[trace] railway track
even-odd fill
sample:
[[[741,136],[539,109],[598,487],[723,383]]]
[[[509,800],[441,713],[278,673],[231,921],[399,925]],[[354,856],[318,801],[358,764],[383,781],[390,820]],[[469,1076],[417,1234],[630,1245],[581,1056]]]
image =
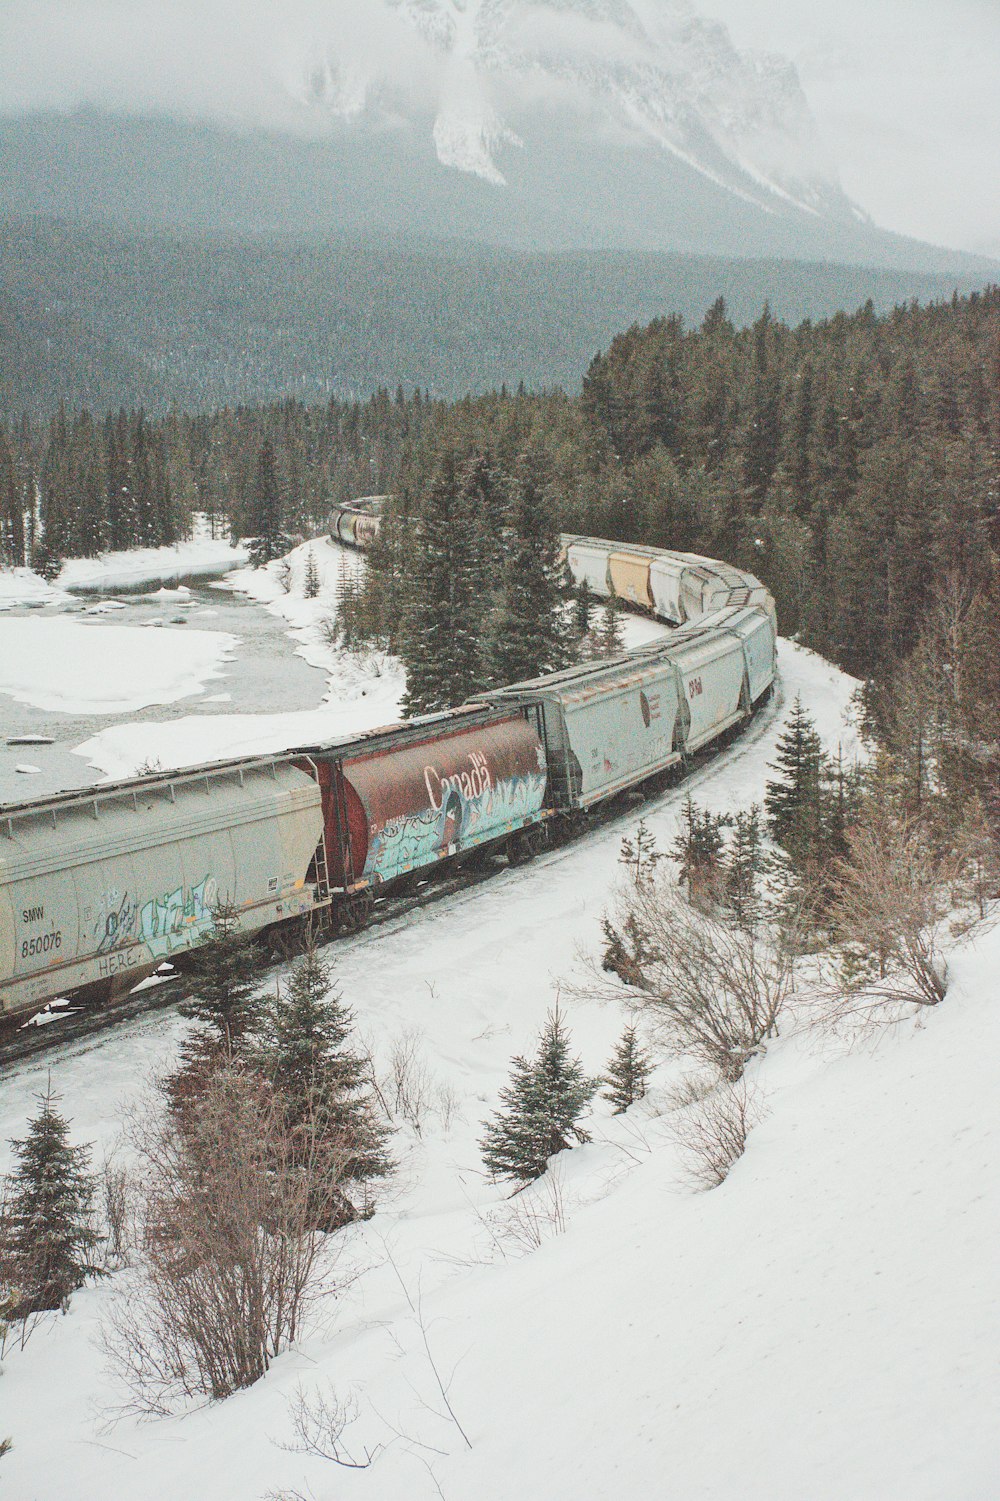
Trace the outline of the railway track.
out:
[[[712,773],[745,757],[765,735],[785,704],[780,679],[776,679],[773,693],[748,724],[725,744],[721,752],[717,742],[694,755],[682,777],[670,771],[651,781],[644,791],[635,790],[590,812],[584,824],[557,826],[557,838],[527,867],[533,870],[561,861],[600,836],[605,829],[634,816],[639,806],[654,810],[673,799],[682,787],[686,796],[697,789]],[[16,1070],[19,1066],[148,1015],[176,1009],[194,992],[182,972],[175,979],[131,993],[112,1003],[82,1008],[64,1018],[37,1027],[9,1021],[0,1027],[0,1077]],[[482,869],[464,869],[438,879],[430,879],[414,892],[379,900],[363,931],[333,936],[323,942],[365,943],[379,928],[403,923],[411,913],[433,907],[456,896],[464,896],[513,867],[498,860]],[[276,957],[262,965],[262,978],[279,970],[289,959]]]

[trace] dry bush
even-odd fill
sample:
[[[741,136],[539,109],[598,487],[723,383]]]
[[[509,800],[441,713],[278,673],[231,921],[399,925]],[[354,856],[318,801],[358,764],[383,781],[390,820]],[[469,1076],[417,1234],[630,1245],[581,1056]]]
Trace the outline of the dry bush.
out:
[[[735,1081],[723,1081],[713,1090],[679,1109],[672,1125],[672,1134],[682,1149],[688,1182],[695,1188],[705,1190],[718,1186],[724,1181],[734,1163],[743,1155],[749,1131],[763,1119],[764,1111],[759,1093],[748,1084],[745,1077]]]
[[[572,988],[577,995],[627,1004],[644,1012],[657,1027],[660,1039],[671,1055],[688,1057],[725,1078],[736,1079],[767,1038],[777,1035],[780,1018],[794,991],[794,943],[787,932],[768,935],[761,930],[739,927],[691,908],[664,875],[620,888],[603,928],[617,938],[624,957],[611,978],[599,962],[587,957],[588,981]]]
[[[962,862],[953,853],[935,851],[919,823],[895,820],[874,810],[848,837],[849,854],[835,863],[828,916],[841,952],[840,974],[822,990],[823,1018],[835,1022],[847,1019],[861,1023],[889,1020],[911,1006],[935,1006],[944,998],[948,983],[947,965],[942,949]]]
[[[290,1401],[288,1410],[294,1437],[281,1445],[286,1451],[324,1459],[347,1469],[367,1469],[384,1449],[382,1443],[354,1454],[344,1443],[344,1433],[360,1417],[356,1399],[343,1399],[332,1388],[308,1394],[300,1384]],[[301,1492],[278,1492],[273,1501],[290,1501],[301,1497]]]
[[[336,1240],[316,1228],[326,1207],[330,1218],[338,1206],[347,1152],[324,1140],[321,1130],[287,1130],[281,1102],[256,1076],[235,1065],[220,1069],[209,1082],[197,1110],[186,1114],[181,1124],[168,1115],[147,1113],[130,1122],[130,1143],[137,1156],[136,1266],[127,1273],[104,1336],[113,1368],[129,1394],[128,1408],[143,1413],[164,1413],[185,1402],[223,1398],[263,1377],[274,1357],[294,1341],[317,1300],[344,1283],[334,1277]]]
[[[423,1123],[433,1103],[434,1081],[422,1053],[422,1035],[418,1029],[407,1029],[394,1042],[390,1057],[391,1081],[394,1113],[408,1122],[418,1135],[422,1134]]]
[[[112,1157],[104,1160],[98,1181],[101,1216],[103,1224],[104,1270],[121,1269],[129,1264],[132,1249],[135,1243],[134,1202],[128,1169]]]
[[[519,1255],[539,1249],[542,1244],[565,1232],[567,1225],[565,1194],[561,1176],[556,1166],[551,1166],[541,1178],[517,1194],[489,1218],[494,1237]]]

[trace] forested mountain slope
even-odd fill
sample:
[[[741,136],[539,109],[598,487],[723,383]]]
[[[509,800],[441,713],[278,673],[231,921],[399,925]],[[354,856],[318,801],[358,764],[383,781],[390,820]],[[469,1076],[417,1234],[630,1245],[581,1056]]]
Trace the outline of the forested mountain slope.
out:
[[[59,403],[96,410],[141,405],[161,413],[174,404],[190,412],[242,401],[364,399],[380,386],[420,388],[447,399],[502,386],[575,388],[589,359],[625,326],[674,313],[696,323],[721,292],[737,326],[756,320],[767,302],[775,316],[794,322],[854,309],[870,299],[880,312],[909,299],[940,299],[982,284],[972,267],[943,274],[802,261],[756,260],[625,251],[545,254],[396,238],[220,237],[132,231],[70,221],[8,219],[0,224],[0,417],[49,416]]]

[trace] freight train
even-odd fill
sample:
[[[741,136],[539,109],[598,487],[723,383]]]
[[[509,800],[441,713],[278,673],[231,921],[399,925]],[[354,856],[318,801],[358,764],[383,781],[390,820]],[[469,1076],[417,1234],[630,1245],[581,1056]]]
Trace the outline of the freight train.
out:
[[[484,693],[463,706],[322,745],[148,775],[0,808],[0,1012],[18,1017],[62,996],[99,1000],[120,997],[166,962],[175,963],[210,938],[220,904],[237,913],[240,928],[267,936],[278,949],[307,930],[354,931],[367,923],[377,900],[405,892],[437,872],[501,855],[517,863],[541,850],[552,829],[661,778],[748,721],[775,681],[776,626],[772,597],[755,577],[704,557],[566,536],[563,555],[574,580],[605,598],[613,592],[676,627],[668,636],[630,652]],[[380,497],[339,508],[331,520],[331,538],[364,549],[378,536]]]

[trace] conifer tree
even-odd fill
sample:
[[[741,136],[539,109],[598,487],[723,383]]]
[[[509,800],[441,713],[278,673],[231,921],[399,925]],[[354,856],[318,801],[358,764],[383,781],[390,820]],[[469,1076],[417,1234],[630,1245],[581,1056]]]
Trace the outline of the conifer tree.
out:
[[[512,482],[511,525],[502,532],[501,546],[503,551],[498,597],[487,618],[483,655],[488,679],[500,686],[527,679],[564,666],[569,658],[569,636],[564,620],[559,584],[559,540],[550,518],[548,503],[537,473],[543,462],[537,455],[521,460]]]
[[[50,1087],[39,1099],[40,1111],[29,1123],[27,1137],[12,1142],[15,1164],[7,1185],[7,1209],[4,1226],[4,1251],[12,1286],[8,1314],[21,1320],[33,1313],[57,1309],[97,1270],[92,1257],[99,1239],[93,1224],[95,1185],[89,1170],[90,1148],[70,1145],[68,1124],[56,1108],[58,1098]]]
[[[581,640],[587,636],[591,628],[591,618],[594,602],[588,581],[585,577],[576,588],[574,594],[574,612],[577,634]]]
[[[287,1128],[295,1139],[304,1164],[327,1150],[336,1164],[339,1181],[361,1186],[392,1171],[392,1161],[385,1147],[390,1130],[378,1118],[369,1092],[367,1062],[348,1046],[354,1019],[333,982],[331,969],[312,948],[296,964],[284,994],[279,993],[262,1014],[258,1038],[252,1052],[253,1064],[280,1095]],[[332,1229],[358,1217],[358,1209],[345,1194],[336,1196],[336,1224],[329,1222],[320,1228]],[[323,1191],[324,1214],[330,1213],[329,1193]]]
[[[799,697],[796,697],[787,727],[777,743],[776,760],[770,767],[778,775],[766,783],[765,806],[771,835],[797,863],[818,857],[822,846],[824,780],[827,768],[820,738]]]
[[[748,809],[739,809],[732,819],[733,837],[728,851],[724,881],[724,900],[740,926],[750,927],[758,920],[761,906],[760,881],[766,867],[766,853],[763,840],[763,822],[760,807],[755,804]]]
[[[679,866],[680,879],[687,884],[691,900],[695,903],[714,900],[718,895],[723,882],[723,830],[730,822],[729,818],[698,807],[688,795],[683,806],[680,830],[671,850]]]
[[[650,1055],[640,1044],[635,1025],[627,1026],[609,1061],[607,1072],[603,1080],[607,1087],[602,1093],[602,1097],[612,1103],[615,1114],[623,1113],[646,1093],[646,1085],[653,1067]]]
[[[24,532],[20,493],[15,470],[13,454],[5,432],[0,428],[0,566],[23,566],[25,562]]]
[[[180,1046],[179,1067],[166,1079],[164,1088],[172,1109],[182,1112],[198,1097],[209,1074],[219,1065],[231,1062],[245,1052],[249,1038],[258,1024],[264,1003],[259,995],[260,963],[251,935],[239,932],[237,909],[223,902],[214,909],[214,927],[207,939],[193,954],[192,994],[179,1007],[182,1016],[198,1024]]]
[[[265,439],[258,456],[247,514],[247,530],[252,539],[249,551],[253,567],[261,567],[288,550],[288,539],[282,532],[282,502],[274,449],[270,440]]]
[[[620,846],[619,863],[627,868],[632,879],[638,884],[650,879],[657,865],[663,857],[663,853],[658,849],[655,835],[649,830],[645,818],[639,821],[634,837],[623,836]]]
[[[484,1163],[494,1177],[527,1184],[544,1174],[551,1156],[569,1147],[572,1140],[583,1143],[590,1139],[578,1122],[596,1092],[599,1082],[586,1076],[579,1058],[571,1058],[569,1037],[558,1005],[548,1015],[535,1056],[530,1061],[521,1056],[513,1058],[510,1083],[500,1091],[502,1107],[486,1125],[480,1144]]]
[[[613,585],[602,610],[599,624],[593,635],[596,656],[602,659],[610,659],[620,654],[624,648],[624,636],[621,618],[621,602]]]
[[[304,594],[307,599],[316,598],[320,591],[320,581],[319,570],[313,550],[310,548],[307,554],[304,583]]]
[[[478,458],[460,466],[454,451],[446,451],[424,495],[413,524],[413,585],[399,651],[407,672],[407,689],[403,704],[405,715],[410,716],[459,705],[482,684],[480,641],[483,607],[483,564],[480,540],[482,507],[493,484],[486,459]]]

